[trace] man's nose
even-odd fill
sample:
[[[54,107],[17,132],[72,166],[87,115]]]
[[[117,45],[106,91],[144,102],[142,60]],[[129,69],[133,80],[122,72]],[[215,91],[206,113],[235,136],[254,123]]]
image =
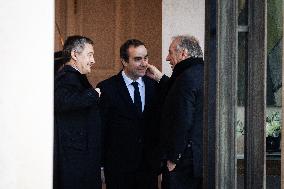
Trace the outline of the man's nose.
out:
[[[141,62],[142,67],[143,66],[147,66],[148,62],[148,60],[144,60],[144,58]]]
[[[95,61],[93,57],[91,60],[91,64],[95,64]]]
[[[169,54],[166,58],[166,61],[170,61],[170,59]]]

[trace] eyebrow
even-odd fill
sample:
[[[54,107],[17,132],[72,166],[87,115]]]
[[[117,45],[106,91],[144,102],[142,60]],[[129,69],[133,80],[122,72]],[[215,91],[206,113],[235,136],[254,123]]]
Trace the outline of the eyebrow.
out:
[[[148,53],[147,55],[143,56],[145,57],[139,56],[134,57],[134,59],[138,59],[147,58],[148,57]]]
[[[137,56],[139,57],[135,57],[132,59],[136,60],[139,60],[143,58],[141,57]]]
[[[144,58],[149,56],[147,53],[144,57],[142,56],[136,56],[133,58]]]

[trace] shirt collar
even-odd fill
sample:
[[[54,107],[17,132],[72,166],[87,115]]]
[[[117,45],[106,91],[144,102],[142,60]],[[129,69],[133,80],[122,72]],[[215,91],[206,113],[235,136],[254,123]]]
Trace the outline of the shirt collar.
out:
[[[122,76],[126,84],[126,86],[133,84],[131,83],[134,82],[134,80],[130,79],[125,73],[126,72],[122,71]],[[143,86],[143,82],[141,77],[139,77],[136,81],[136,83],[137,81],[139,85],[142,86]]]

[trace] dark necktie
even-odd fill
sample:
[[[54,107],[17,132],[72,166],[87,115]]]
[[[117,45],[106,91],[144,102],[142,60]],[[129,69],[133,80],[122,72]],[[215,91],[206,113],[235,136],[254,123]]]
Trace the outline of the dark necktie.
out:
[[[139,112],[142,112],[142,105],[141,98],[138,85],[138,82],[133,82],[131,83],[134,87],[134,104]]]

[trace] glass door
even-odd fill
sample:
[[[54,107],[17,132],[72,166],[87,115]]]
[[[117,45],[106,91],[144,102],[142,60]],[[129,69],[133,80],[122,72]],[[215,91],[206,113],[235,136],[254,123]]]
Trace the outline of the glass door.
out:
[[[282,8],[283,4],[282,0],[268,0],[267,3],[267,73],[266,86],[267,84],[266,93],[266,123],[265,127],[266,133],[266,189],[280,189],[281,171],[281,150],[280,146],[281,136],[282,112],[282,63],[283,41],[283,10]]]

